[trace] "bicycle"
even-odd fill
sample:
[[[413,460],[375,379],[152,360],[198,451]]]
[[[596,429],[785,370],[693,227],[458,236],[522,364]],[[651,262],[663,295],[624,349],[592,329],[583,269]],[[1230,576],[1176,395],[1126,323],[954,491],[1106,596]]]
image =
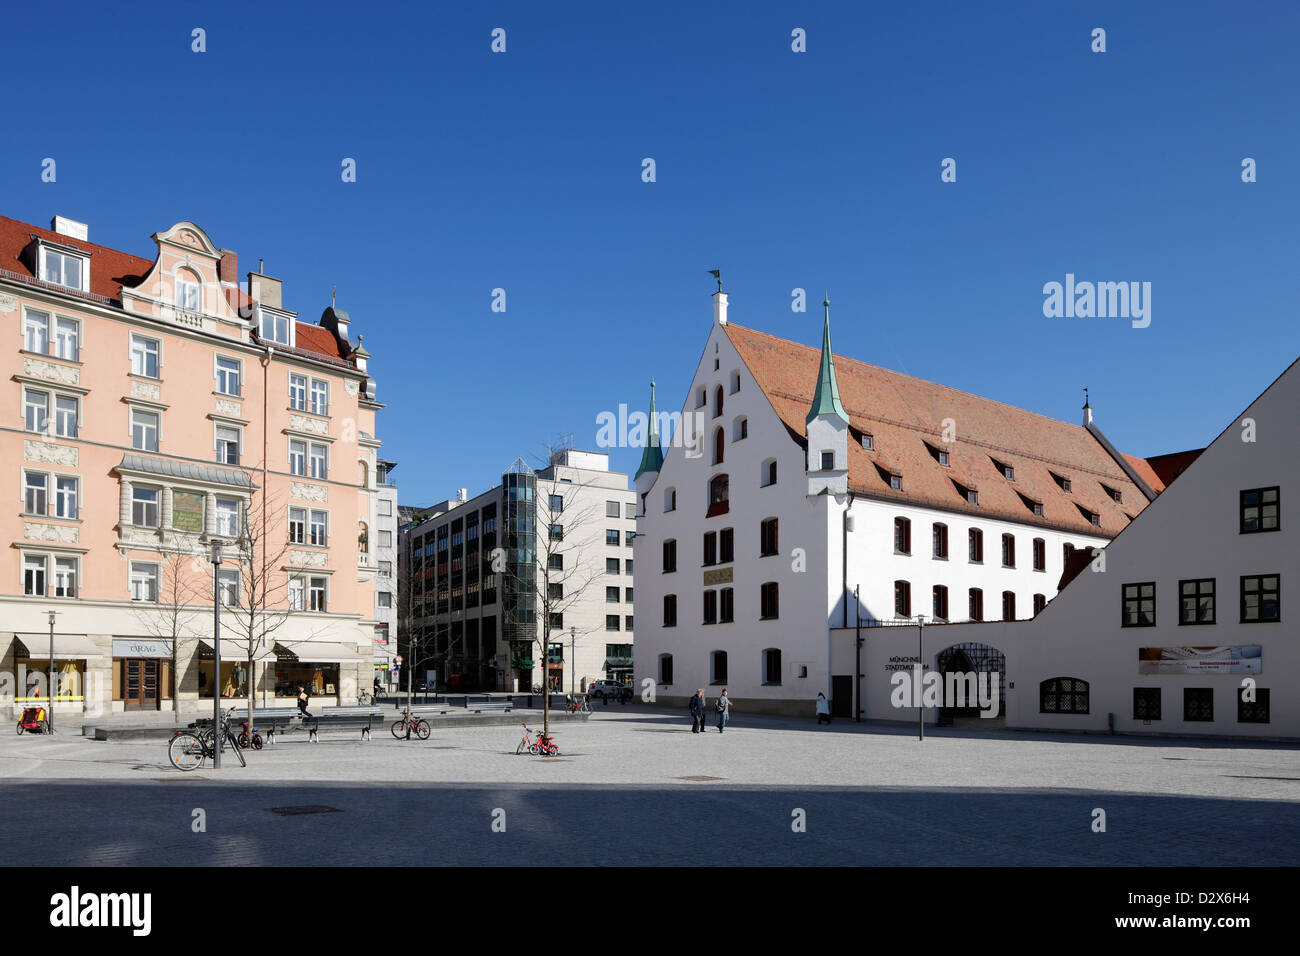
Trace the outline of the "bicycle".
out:
[[[524,724],[524,736],[517,747],[516,754],[527,752],[533,755],[544,755],[553,756],[559,754],[558,747],[554,742],[552,738],[541,732],[536,732],[536,738],[533,737],[534,732]]]
[[[358,706],[366,706],[374,704],[374,694],[366,691],[360,691],[358,694]]]
[[[413,731],[419,739],[424,740],[430,736],[431,728],[427,721],[421,718],[414,717],[409,711],[404,711],[402,717],[393,723],[390,729],[394,737],[400,739],[407,737]]]
[[[197,769],[209,758],[216,759],[216,733],[210,720],[200,720],[189,724],[190,730],[174,730],[168,749],[170,762],[180,771],[191,771]],[[234,712],[232,707],[223,717],[221,729],[222,739],[243,767],[247,765],[238,741],[230,729],[230,719]]]
[[[591,714],[592,710],[589,699],[587,695],[580,695],[577,699],[569,698],[566,702],[566,712],[575,713]]]

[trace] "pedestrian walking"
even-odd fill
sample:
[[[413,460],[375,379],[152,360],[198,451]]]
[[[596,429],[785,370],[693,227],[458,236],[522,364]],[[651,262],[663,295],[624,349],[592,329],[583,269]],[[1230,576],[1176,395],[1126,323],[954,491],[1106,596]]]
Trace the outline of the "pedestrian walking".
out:
[[[731,701],[727,694],[727,690],[725,687],[715,703],[715,709],[717,713],[718,729],[720,733],[725,732],[725,727],[729,718],[729,711],[731,707]]]
[[[700,733],[704,730],[705,712],[703,690],[699,688],[695,695],[691,698],[689,707],[692,718],[692,733]]]
[[[829,704],[823,692],[819,692],[816,702],[817,718],[818,726],[824,722],[829,725],[831,722],[831,716]]]
[[[299,711],[299,715],[305,720],[311,717],[307,709],[309,697],[304,685],[299,683],[298,688],[297,703]]]

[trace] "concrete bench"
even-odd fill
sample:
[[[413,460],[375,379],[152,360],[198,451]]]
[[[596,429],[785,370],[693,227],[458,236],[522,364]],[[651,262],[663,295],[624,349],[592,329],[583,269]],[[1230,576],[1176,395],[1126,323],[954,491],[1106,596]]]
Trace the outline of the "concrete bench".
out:
[[[274,745],[276,735],[290,728],[295,721],[301,721],[302,726],[307,729],[309,742],[318,742],[320,727],[360,727],[363,740],[369,740],[374,727],[383,725],[384,713],[380,707],[358,706],[344,706],[323,709],[304,719],[296,707],[254,709],[254,725],[263,732],[268,745]],[[246,709],[235,714],[236,723],[245,719],[248,713]]]
[[[486,698],[479,701],[471,701],[467,696],[465,706],[466,710],[475,713],[481,713],[489,711],[511,712],[514,706],[512,700],[495,700]]]

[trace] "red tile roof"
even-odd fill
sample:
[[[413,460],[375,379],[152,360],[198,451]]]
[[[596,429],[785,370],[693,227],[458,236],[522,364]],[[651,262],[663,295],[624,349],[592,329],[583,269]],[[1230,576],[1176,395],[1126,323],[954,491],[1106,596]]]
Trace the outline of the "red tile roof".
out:
[[[119,300],[123,285],[129,288],[138,284],[153,265],[154,261],[60,234],[48,229],[0,216],[0,269],[34,279],[38,278],[29,266],[34,260],[23,261],[23,254],[35,236],[90,254],[90,293],[112,300]]]
[[[1163,486],[1168,486],[1193,462],[1200,456],[1204,449],[1197,449],[1151,457],[1146,460],[1151,468],[1161,481]]]
[[[0,216],[0,278],[7,272],[45,288],[76,297],[86,297],[75,291],[41,282],[29,266],[35,260],[24,261],[24,253],[35,237],[75,248],[90,255],[90,296],[120,305],[121,289],[135,287],[153,267],[154,261],[60,234],[48,229]],[[295,333],[299,351],[314,357],[322,357],[335,363],[353,365],[340,352],[334,335],[327,329],[299,322]],[[245,291],[223,287],[223,291],[230,305],[238,312],[253,301]]]
[[[1146,497],[1087,429],[838,355],[834,359],[841,399],[850,418],[849,485],[854,493],[1110,538],[1117,534],[1148,504]],[[729,323],[724,330],[794,440],[806,447],[806,419],[818,377],[820,350]],[[1125,456],[1142,478],[1157,488],[1164,486],[1144,461]],[[957,441],[947,446],[942,440],[944,419],[953,419]],[[957,485],[978,491],[978,505],[968,504]],[[949,451],[950,465],[942,466],[927,447]],[[889,484],[890,471],[901,475],[902,491],[894,491]],[[862,432],[873,435],[874,451],[861,447]],[[997,465],[1012,466],[1015,480],[1007,481]],[[1066,493],[1052,475],[1070,480],[1072,492]],[[1121,492],[1122,504],[1113,500],[1102,484]],[[1099,514],[1100,526],[1093,526],[1084,511]],[[1043,517],[1033,515],[1032,503],[1043,503]]]

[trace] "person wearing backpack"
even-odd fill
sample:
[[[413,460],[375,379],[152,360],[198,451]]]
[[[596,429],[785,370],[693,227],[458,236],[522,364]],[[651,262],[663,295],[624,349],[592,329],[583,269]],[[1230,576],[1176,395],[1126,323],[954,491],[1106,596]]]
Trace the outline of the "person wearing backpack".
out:
[[[717,713],[718,729],[720,733],[724,732],[729,716],[729,711],[731,707],[731,702],[725,687],[715,702],[715,709]]]

